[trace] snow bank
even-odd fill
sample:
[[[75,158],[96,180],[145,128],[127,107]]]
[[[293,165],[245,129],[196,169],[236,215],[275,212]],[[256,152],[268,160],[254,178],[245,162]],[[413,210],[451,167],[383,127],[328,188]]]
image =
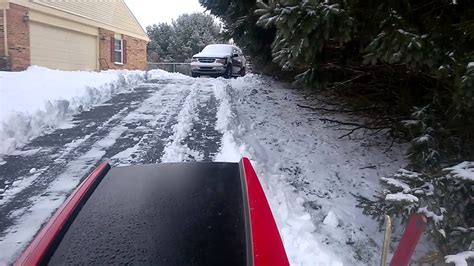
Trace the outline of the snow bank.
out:
[[[154,70],[149,70],[147,73],[147,78],[152,80],[155,79],[191,79],[191,77],[178,73],[173,73],[169,72],[159,69],[152,69]]]
[[[19,72],[0,72],[0,156],[12,152],[15,148],[20,147],[33,138],[39,136],[47,130],[57,127],[74,113],[110,99],[112,95],[130,88],[130,86],[142,82],[145,76],[143,71],[111,70],[99,72],[53,70],[42,67],[32,66],[25,71]]]

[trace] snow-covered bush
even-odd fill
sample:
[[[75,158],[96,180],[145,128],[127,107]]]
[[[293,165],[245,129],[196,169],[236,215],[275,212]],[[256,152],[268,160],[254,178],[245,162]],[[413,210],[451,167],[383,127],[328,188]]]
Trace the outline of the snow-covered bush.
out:
[[[220,25],[216,23],[213,17],[204,13],[193,13],[191,14],[184,14],[180,16],[170,24],[164,23],[155,24],[147,27],[147,33],[150,38],[150,42],[148,45],[148,59],[152,61],[170,61],[183,62],[190,59],[193,55],[201,51],[206,45],[219,42],[220,36]]]
[[[468,250],[472,250],[474,243],[474,162],[466,161],[453,166],[445,168],[440,171],[427,173],[421,173],[401,169],[391,177],[382,177],[381,181],[386,185],[386,189],[376,196],[376,201],[365,198],[359,198],[359,206],[364,208],[364,213],[372,216],[383,223],[383,215],[387,214],[405,221],[413,213],[417,212],[425,215],[429,222],[429,235],[434,241],[442,255],[454,254]]]

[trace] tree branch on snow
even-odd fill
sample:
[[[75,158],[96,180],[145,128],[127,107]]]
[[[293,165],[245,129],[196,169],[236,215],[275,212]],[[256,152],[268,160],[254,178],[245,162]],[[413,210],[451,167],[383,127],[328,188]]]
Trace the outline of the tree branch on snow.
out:
[[[369,75],[368,73],[365,73],[358,75],[355,77],[345,81],[337,83],[336,85],[326,88],[328,90],[334,89],[341,86],[352,82],[362,77]]]
[[[323,107],[314,107],[306,105],[298,104],[297,105],[298,107],[308,109],[315,111],[323,111],[341,113],[351,113],[365,111],[379,108],[381,108],[374,105],[366,107],[351,109],[331,109]]]
[[[347,126],[351,126],[355,127],[351,129],[347,129],[349,132],[338,137],[341,139],[345,137],[349,137],[349,139],[351,135],[358,130],[364,129],[371,130],[376,130],[393,129],[391,126],[383,125],[378,126],[378,125],[373,126],[369,124],[361,124],[352,122],[348,122],[331,119],[323,118],[319,119],[324,123],[330,123]]]

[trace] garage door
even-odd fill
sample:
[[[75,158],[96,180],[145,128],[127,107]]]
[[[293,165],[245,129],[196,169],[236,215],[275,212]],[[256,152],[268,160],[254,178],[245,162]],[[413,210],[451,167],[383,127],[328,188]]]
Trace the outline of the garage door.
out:
[[[69,70],[97,70],[97,45],[96,36],[89,35],[65,29],[38,23],[30,22],[30,40],[31,64],[36,65],[43,66],[54,69]]]

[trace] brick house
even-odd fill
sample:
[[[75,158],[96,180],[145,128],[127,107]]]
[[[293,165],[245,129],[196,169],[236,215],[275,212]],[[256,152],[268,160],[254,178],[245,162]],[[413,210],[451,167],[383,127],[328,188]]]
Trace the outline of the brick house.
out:
[[[146,69],[146,48],[149,38],[123,0],[0,0],[0,70],[12,70],[17,71],[26,69],[29,65],[38,65],[54,69],[69,70],[129,69]]]

